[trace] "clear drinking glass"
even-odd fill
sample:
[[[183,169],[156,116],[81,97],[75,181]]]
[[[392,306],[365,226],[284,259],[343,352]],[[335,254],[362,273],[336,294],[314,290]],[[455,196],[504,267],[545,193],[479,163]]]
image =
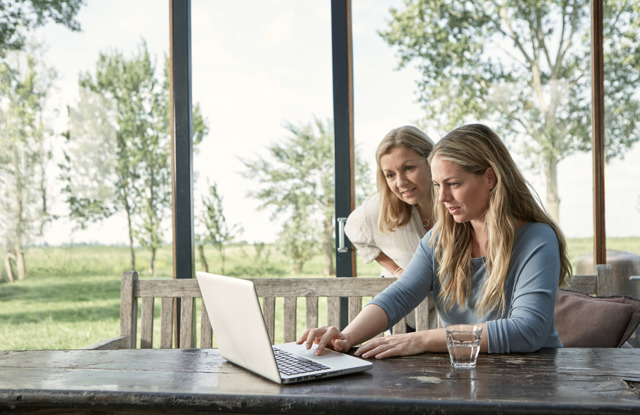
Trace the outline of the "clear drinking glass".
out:
[[[461,324],[459,325],[452,325],[445,328],[447,339],[447,346],[452,366],[456,368],[471,368],[476,366],[477,358],[480,348],[480,344],[482,329],[482,325],[473,325]]]

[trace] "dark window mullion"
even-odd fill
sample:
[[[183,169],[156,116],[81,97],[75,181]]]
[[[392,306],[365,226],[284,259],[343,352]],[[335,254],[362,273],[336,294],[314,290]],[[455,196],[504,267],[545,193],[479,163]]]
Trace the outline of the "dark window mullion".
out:
[[[346,218],[353,209],[355,196],[354,169],[353,100],[352,42],[351,25],[351,0],[332,0],[331,5],[332,39],[334,138],[335,160],[335,232],[337,249],[341,237],[339,222],[340,218]],[[352,277],[356,275],[355,264],[355,254],[347,237],[343,235],[347,252],[336,251],[336,269],[337,277]],[[341,298],[341,328],[345,327],[348,320],[347,298]]]

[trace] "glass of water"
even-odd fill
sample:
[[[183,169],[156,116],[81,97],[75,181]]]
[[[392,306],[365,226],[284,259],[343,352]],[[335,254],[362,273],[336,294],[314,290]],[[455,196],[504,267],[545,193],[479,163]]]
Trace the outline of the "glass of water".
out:
[[[445,327],[447,339],[447,346],[452,366],[456,368],[471,368],[476,366],[477,358],[479,353],[482,330],[482,325],[461,324],[459,325],[453,325]]]

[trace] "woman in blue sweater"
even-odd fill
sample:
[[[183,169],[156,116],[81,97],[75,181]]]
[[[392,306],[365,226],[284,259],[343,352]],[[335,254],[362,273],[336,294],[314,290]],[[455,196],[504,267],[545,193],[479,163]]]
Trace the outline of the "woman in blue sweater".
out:
[[[428,352],[447,352],[445,329],[435,329],[371,339],[379,333],[391,327],[433,291],[443,326],[462,323],[483,325],[481,352],[502,353],[535,351],[542,347],[562,347],[554,326],[554,311],[557,288],[570,278],[572,272],[565,239],[559,227],[540,206],[502,141],[490,128],[480,124],[472,124],[453,130],[437,143],[429,158],[434,189],[439,202],[435,205],[436,224],[424,237],[401,279],[373,299],[341,333],[336,327],[324,327],[306,330],[298,342],[310,348],[313,342],[319,344],[316,353],[321,353],[327,345],[341,352],[369,340],[358,348],[355,354],[367,358],[381,358]]]

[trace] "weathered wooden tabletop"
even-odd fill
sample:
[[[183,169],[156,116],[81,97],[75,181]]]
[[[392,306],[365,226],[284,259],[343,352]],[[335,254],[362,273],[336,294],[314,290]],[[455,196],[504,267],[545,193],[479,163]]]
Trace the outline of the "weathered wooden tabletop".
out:
[[[477,368],[469,370],[452,369],[447,354],[431,354],[375,361],[373,369],[365,373],[286,386],[279,385],[252,374],[225,361],[215,349],[155,349],[141,350],[0,351],[0,413],[11,410],[20,413],[56,414],[61,413],[126,413],[324,413],[330,414],[351,413],[383,414],[394,413],[548,413],[640,413],[640,349],[547,349],[531,354],[493,355],[480,354]]]

